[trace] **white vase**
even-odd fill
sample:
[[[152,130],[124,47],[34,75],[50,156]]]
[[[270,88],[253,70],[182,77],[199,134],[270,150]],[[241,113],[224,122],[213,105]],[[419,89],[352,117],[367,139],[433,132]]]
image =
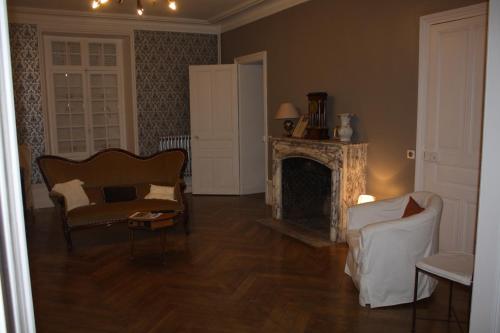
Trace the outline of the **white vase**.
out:
[[[353,134],[353,130],[350,123],[353,114],[347,113],[343,113],[345,114],[338,114],[337,116],[340,120],[340,125],[337,130],[337,134],[340,141],[343,142],[350,142]]]

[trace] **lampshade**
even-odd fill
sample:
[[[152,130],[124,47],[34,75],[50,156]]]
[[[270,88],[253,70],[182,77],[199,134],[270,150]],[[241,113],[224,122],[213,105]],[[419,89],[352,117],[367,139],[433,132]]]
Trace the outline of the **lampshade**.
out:
[[[375,201],[375,197],[371,195],[370,195],[363,194],[358,197],[358,202],[356,203],[361,204]]]
[[[276,111],[275,119],[294,119],[299,117],[299,114],[297,110],[292,103],[287,102],[281,104],[277,112]]]

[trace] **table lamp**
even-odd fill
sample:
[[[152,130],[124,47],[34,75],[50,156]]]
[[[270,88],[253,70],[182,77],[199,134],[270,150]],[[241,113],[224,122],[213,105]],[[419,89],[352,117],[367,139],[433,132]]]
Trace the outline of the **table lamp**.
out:
[[[275,119],[284,119],[284,127],[286,134],[287,137],[291,137],[294,127],[294,122],[291,120],[299,117],[299,113],[295,107],[292,103],[287,102],[281,104],[277,112],[276,111]]]

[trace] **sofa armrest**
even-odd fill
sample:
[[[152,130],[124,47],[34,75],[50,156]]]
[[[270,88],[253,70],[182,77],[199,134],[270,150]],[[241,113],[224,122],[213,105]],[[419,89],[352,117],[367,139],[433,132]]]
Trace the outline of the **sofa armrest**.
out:
[[[187,186],[184,180],[185,179],[179,179],[177,183],[178,183],[180,187],[180,191],[184,194],[185,190],[186,190]]]
[[[175,200],[179,203],[183,210],[185,209],[185,205],[184,192],[186,187],[184,181],[182,180],[180,180],[175,184],[174,189],[174,196]]]
[[[53,202],[56,209],[61,215],[61,217],[65,216],[66,214],[66,204],[64,196],[59,193],[54,191],[50,191],[49,193],[49,197],[52,201]]]

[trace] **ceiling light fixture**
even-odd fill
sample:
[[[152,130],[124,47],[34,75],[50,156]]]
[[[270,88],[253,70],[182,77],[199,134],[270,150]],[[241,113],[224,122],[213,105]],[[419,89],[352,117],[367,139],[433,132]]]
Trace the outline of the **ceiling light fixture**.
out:
[[[102,7],[102,6],[111,2],[110,0],[92,0],[91,3],[91,8],[95,10],[96,10]],[[141,16],[144,14],[144,8],[141,0],[137,0],[137,5],[136,10],[138,15]],[[177,2],[174,0],[161,0],[168,2],[168,8],[173,11],[177,11]],[[113,0],[119,4],[123,4],[124,0]],[[153,5],[156,5],[157,0],[154,0]]]

